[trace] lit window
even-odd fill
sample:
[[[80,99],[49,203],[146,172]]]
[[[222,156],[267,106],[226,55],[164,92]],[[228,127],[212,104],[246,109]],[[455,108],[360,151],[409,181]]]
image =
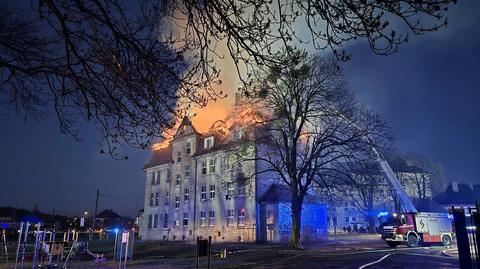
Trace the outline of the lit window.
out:
[[[184,191],[184,202],[188,202],[189,200],[189,196],[190,190],[189,188],[185,188]]]
[[[177,153],[177,163],[180,163],[181,161],[181,153],[179,150]]]
[[[192,143],[191,142],[187,142],[186,145],[186,154],[189,155],[191,154]]]
[[[245,208],[239,208],[238,213],[238,225],[240,226],[244,226],[245,224],[245,214],[246,216]]]
[[[210,185],[210,199],[215,199],[215,185]]]
[[[180,197],[179,196],[175,196],[175,209],[179,209],[180,205]]]
[[[214,159],[210,159],[209,162],[209,168],[210,166],[209,171],[211,173],[215,173],[215,168],[216,160]]]
[[[209,226],[214,226],[215,224],[215,211],[211,210],[213,211],[209,211]]]
[[[190,165],[185,165],[185,178],[189,178],[190,176]]]
[[[201,188],[201,200],[206,200],[207,198],[207,187],[206,185],[202,185]]]
[[[211,137],[205,138],[204,141],[204,147],[205,149],[209,149],[209,148],[213,147],[214,143],[214,138],[213,136]]]
[[[183,215],[183,226],[188,226],[188,212],[184,212]]]
[[[227,217],[228,217],[227,221],[227,225],[229,226],[233,226],[234,224],[234,210],[229,209],[228,211],[227,209]]]
[[[206,226],[206,211],[200,211],[200,224],[202,227]]]
[[[207,164],[206,162],[202,162],[201,169],[203,170],[201,170],[203,175],[207,174]]]

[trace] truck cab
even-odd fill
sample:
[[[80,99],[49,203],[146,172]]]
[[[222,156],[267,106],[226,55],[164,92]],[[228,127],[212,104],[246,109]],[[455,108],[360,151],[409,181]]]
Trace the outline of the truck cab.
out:
[[[431,243],[441,243],[446,246],[451,245],[453,237],[453,229],[452,220],[447,213],[417,212],[419,213],[394,213],[388,216],[387,220],[382,224],[381,233],[382,239],[391,247],[395,247],[401,244],[405,244],[410,247],[415,247],[420,244]]]

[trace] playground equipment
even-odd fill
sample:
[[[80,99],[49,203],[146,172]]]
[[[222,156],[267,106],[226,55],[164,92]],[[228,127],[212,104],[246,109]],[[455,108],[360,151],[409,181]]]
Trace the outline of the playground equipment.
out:
[[[8,264],[8,252],[6,236],[6,231],[4,228],[2,231],[2,235],[0,247],[0,256],[4,261],[4,262]]]
[[[67,230],[67,232],[63,232],[63,240],[57,241],[56,235],[59,233],[54,230],[50,231],[46,229],[41,229],[42,224],[40,223],[21,222],[18,232],[18,238],[15,259],[14,269],[23,269],[27,252],[27,247],[33,246],[32,263],[32,269],[39,267],[40,268],[49,268],[53,267],[57,268],[60,263],[62,268],[66,269],[69,261],[72,257],[85,247],[85,244],[78,244],[77,242],[79,233],[74,230]],[[4,232],[3,240],[6,247],[5,232]],[[32,237],[33,234],[33,242],[30,242]],[[65,248],[67,248],[68,252],[65,252]],[[7,250],[5,246],[5,253]]]

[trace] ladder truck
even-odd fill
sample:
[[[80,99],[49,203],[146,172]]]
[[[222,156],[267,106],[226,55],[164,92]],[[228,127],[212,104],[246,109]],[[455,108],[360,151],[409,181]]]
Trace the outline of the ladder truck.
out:
[[[373,150],[379,164],[395,193],[401,205],[401,212],[390,214],[388,224],[383,226],[381,230],[381,238],[392,248],[405,243],[408,247],[416,247],[420,244],[436,243],[440,243],[446,246],[451,245],[454,234],[452,220],[447,213],[418,212],[402,186],[388,163],[374,147]]]
[[[450,219],[448,213],[440,213],[418,212],[402,186],[388,163],[374,146],[370,146],[375,155],[377,161],[395,193],[400,203],[400,208],[401,212],[391,214],[390,219],[390,224],[382,226],[381,233],[382,239],[391,247],[395,247],[405,243],[408,247],[415,247],[420,244],[431,243],[441,243],[446,246],[451,245],[454,233],[452,219]],[[333,111],[335,113],[353,127],[362,130],[356,124],[343,114]],[[363,136],[369,144],[374,145],[368,136]]]

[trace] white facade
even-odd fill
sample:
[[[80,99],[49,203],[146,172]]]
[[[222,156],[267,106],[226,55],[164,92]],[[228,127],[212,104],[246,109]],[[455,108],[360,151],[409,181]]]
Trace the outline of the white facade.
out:
[[[254,241],[256,237],[256,206],[255,161],[238,162],[235,156],[236,151],[224,146],[234,141],[237,136],[220,137],[214,134],[199,135],[189,121],[185,119],[168,147],[157,151],[145,168],[146,176],[144,215],[144,221],[139,228],[143,240],[193,240],[198,237],[204,237],[212,236],[214,241]],[[250,175],[247,180],[245,175]]]

